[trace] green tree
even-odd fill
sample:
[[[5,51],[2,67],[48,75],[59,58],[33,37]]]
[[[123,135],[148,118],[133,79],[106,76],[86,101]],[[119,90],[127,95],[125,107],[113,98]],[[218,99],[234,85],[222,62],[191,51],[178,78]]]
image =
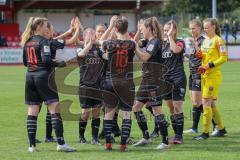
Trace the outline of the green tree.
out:
[[[210,0],[169,0],[168,4],[161,9],[159,10],[161,11],[163,15],[169,15],[183,13],[211,13],[212,3],[212,1]],[[217,0],[217,11],[220,12],[229,12],[233,11],[239,7],[240,5],[240,0]]]

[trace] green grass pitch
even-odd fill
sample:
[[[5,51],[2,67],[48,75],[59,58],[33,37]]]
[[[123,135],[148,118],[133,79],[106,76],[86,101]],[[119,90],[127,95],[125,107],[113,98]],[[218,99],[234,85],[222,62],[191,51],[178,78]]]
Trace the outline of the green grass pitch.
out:
[[[0,123],[0,159],[17,160],[50,160],[54,159],[63,160],[73,160],[77,159],[86,160],[123,160],[144,159],[148,160],[153,159],[169,160],[173,159],[178,160],[189,160],[205,159],[214,160],[225,159],[230,160],[239,159],[240,147],[240,129],[239,125],[240,117],[240,62],[228,62],[222,67],[223,75],[223,82],[220,89],[220,93],[218,103],[222,116],[228,132],[228,136],[224,138],[210,138],[207,140],[199,142],[190,140],[194,135],[184,135],[184,145],[172,146],[170,150],[163,151],[155,150],[155,148],[160,142],[160,138],[153,139],[153,144],[147,147],[137,148],[129,147],[131,152],[122,153],[118,151],[119,138],[116,139],[117,142],[113,145],[114,150],[111,152],[106,152],[103,148],[103,146],[94,146],[90,144],[82,145],[78,144],[78,122],[74,121],[64,121],[64,134],[67,143],[77,148],[77,152],[73,153],[58,153],[56,150],[56,144],[42,143],[37,145],[40,152],[31,154],[27,152],[28,147],[28,143],[25,122],[26,120],[27,108],[24,104],[24,98],[25,68],[21,66],[0,66]],[[46,107],[43,107],[38,120],[37,138],[44,141],[45,133],[45,121]],[[68,95],[60,94],[60,100],[74,100],[70,110],[75,114],[80,113],[80,109],[77,95]],[[191,126],[190,114],[191,116],[191,106],[189,96],[187,92],[184,105],[185,119],[185,130]],[[79,77],[78,72],[78,68],[66,78],[66,83],[77,85]],[[141,139],[141,134],[140,130],[137,126],[136,121],[134,118],[131,136],[135,139]],[[145,108],[144,111],[148,117],[149,131],[151,132],[153,128],[153,119]],[[88,124],[86,132],[87,141],[91,140],[90,124]],[[166,114],[169,114],[168,109],[164,103],[163,108]],[[170,137],[173,136],[172,128],[169,126]],[[188,66],[184,67],[188,75]],[[121,123],[121,119],[119,119],[119,124]],[[200,122],[200,131],[202,127]]]

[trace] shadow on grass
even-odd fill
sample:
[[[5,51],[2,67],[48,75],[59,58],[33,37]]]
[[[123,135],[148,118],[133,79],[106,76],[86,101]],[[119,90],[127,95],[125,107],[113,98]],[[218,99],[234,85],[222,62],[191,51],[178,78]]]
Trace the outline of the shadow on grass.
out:
[[[163,152],[189,152],[193,153],[210,152],[234,153],[239,152],[240,140],[240,133],[230,133],[228,136],[219,138],[215,137],[210,137],[209,139],[200,141],[192,140],[192,138],[197,135],[184,135],[184,144],[180,145],[171,145],[170,149]],[[79,144],[78,139],[71,141],[67,141],[71,144],[74,144],[78,151],[76,152],[88,153],[86,152],[93,153],[108,153],[106,152],[113,153],[120,153],[119,148],[119,143],[120,139],[116,137],[116,141],[113,145],[113,150],[109,152],[109,151],[104,150],[104,145],[103,145],[105,140],[101,140],[102,145],[101,146],[91,145],[89,139],[87,144]],[[130,152],[138,153],[142,153],[146,152],[151,153],[159,152],[160,151],[155,149],[160,143],[161,142],[161,138],[159,137],[154,139],[153,138],[153,142],[151,145],[144,147],[133,147],[132,145],[128,145]],[[134,137],[133,140],[136,141],[141,138],[138,138]]]

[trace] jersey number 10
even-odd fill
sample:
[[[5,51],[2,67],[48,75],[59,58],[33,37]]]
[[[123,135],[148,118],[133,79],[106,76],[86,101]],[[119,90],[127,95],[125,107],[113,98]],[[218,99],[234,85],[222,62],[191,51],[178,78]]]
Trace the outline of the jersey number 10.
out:
[[[37,63],[37,58],[36,54],[35,49],[34,47],[31,47],[27,48],[27,55],[28,63],[36,65]]]

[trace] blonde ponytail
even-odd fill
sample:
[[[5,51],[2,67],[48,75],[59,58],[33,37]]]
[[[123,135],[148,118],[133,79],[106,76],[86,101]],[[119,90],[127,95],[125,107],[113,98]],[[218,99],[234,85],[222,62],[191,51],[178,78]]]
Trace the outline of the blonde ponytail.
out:
[[[32,31],[31,27],[35,18],[36,17],[30,17],[27,24],[25,29],[23,33],[22,34],[21,39],[21,43],[20,43],[22,47],[24,46],[26,42],[32,35],[33,34]]]
[[[35,31],[36,31],[38,26],[42,26],[44,23],[45,22],[49,21],[47,20],[49,19],[38,17],[30,17],[26,26],[25,30],[22,35],[21,40],[22,38],[21,42],[21,46],[23,47],[28,39],[32,36],[34,35]]]

